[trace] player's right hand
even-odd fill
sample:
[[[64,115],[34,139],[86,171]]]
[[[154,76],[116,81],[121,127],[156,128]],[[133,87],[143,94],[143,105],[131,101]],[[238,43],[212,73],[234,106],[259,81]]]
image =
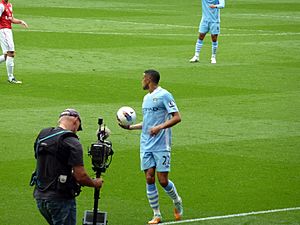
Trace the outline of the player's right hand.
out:
[[[22,20],[21,19],[21,24],[24,28],[28,28],[28,26],[26,22]]]

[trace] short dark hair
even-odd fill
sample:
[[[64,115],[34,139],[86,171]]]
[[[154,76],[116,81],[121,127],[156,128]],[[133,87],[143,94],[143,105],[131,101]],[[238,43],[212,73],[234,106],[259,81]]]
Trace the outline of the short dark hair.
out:
[[[158,84],[160,79],[160,75],[158,71],[151,69],[147,69],[149,70],[145,70],[144,73],[145,75],[149,75],[151,77],[151,81],[157,84]]]

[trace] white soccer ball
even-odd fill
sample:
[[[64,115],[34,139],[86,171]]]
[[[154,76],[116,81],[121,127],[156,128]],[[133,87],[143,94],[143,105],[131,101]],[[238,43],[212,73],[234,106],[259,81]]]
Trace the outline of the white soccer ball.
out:
[[[134,109],[130,107],[126,106],[124,106],[120,108],[117,113],[117,118],[118,122],[122,125],[127,126],[134,124],[136,121],[136,113]]]

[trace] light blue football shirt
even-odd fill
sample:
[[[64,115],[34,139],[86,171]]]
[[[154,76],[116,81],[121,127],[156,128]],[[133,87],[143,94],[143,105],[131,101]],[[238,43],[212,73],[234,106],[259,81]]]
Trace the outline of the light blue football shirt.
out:
[[[177,106],[171,93],[161,87],[157,87],[152,93],[149,93],[144,96],[142,107],[143,115],[142,130],[140,142],[140,152],[167,151],[171,151],[171,128],[162,129],[157,135],[153,136],[150,135],[150,129],[155,126],[165,122],[172,116],[171,113],[178,112]]]
[[[213,22],[220,22],[220,9],[225,7],[225,0],[202,0],[202,21]],[[217,8],[210,8],[209,6],[213,4],[213,5],[217,5]]]

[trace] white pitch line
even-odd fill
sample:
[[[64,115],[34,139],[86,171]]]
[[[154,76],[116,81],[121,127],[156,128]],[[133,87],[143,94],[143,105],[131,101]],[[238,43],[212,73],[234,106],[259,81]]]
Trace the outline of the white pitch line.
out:
[[[156,27],[171,28],[196,29],[194,30],[198,31],[198,26],[186,25],[171,24],[155,23],[149,23],[130,21],[121,21],[115,20],[99,19],[93,18],[94,23],[96,24],[100,23],[101,24],[105,23],[105,24],[109,23],[113,23],[118,24],[118,26],[121,24],[129,25],[146,26]],[[222,27],[222,30],[240,31],[251,32],[269,32],[271,33],[275,31],[263,30],[241,29],[242,28],[230,28]],[[54,20],[58,21],[59,20],[64,22],[62,23],[68,23],[65,21],[74,21],[74,18],[67,18],[61,17]],[[49,21],[49,17],[44,16],[40,16],[36,18],[41,18],[46,20]],[[76,18],[76,21],[87,21],[87,19],[85,18]]]
[[[197,32],[196,34],[188,34],[164,33],[166,34],[160,33],[132,33],[112,32],[100,32],[94,31],[96,32],[90,31],[67,31],[41,30],[35,29],[25,30],[17,29],[19,30],[14,30],[14,32],[28,32],[33,31],[31,32],[50,33],[61,33],[80,34],[84,34],[105,35],[116,35],[121,36],[119,35],[130,36],[187,36],[197,36]],[[281,36],[296,35],[300,35],[300,32],[281,32],[275,33],[277,32],[272,33],[268,32],[270,33],[263,33],[243,34],[222,34],[219,36],[228,36],[232,37],[234,36],[238,37],[247,36]]]
[[[266,17],[268,18],[285,19],[291,19],[295,20],[300,19],[300,17],[299,16],[291,15],[280,15],[264,14],[250,14],[244,13],[246,14],[234,14],[234,16],[242,17],[240,16],[242,16],[254,18]]]
[[[252,212],[235,214],[221,216],[217,216],[202,218],[189,219],[185,220],[168,222],[161,223],[161,225],[178,224],[186,223],[190,223],[200,221],[212,220],[223,219],[238,217],[240,217],[252,215],[266,214],[271,213],[282,212],[287,211],[291,211],[300,210],[300,207],[296,207],[292,208],[289,208],[277,209],[261,211]]]
[[[100,19],[92,18],[94,23],[114,23],[119,25],[122,24],[133,25],[137,25],[157,27],[166,27],[185,28],[193,28],[198,29],[198,26],[184,25],[173,24],[155,23],[149,23],[130,21],[122,21],[114,20]],[[66,23],[66,21],[74,21],[74,18],[70,18],[58,17],[60,18],[55,18],[56,21],[60,20]],[[35,18],[39,18],[46,19],[48,22],[51,17],[43,16],[39,16]],[[87,19],[85,18],[76,18],[76,21],[87,21]]]

